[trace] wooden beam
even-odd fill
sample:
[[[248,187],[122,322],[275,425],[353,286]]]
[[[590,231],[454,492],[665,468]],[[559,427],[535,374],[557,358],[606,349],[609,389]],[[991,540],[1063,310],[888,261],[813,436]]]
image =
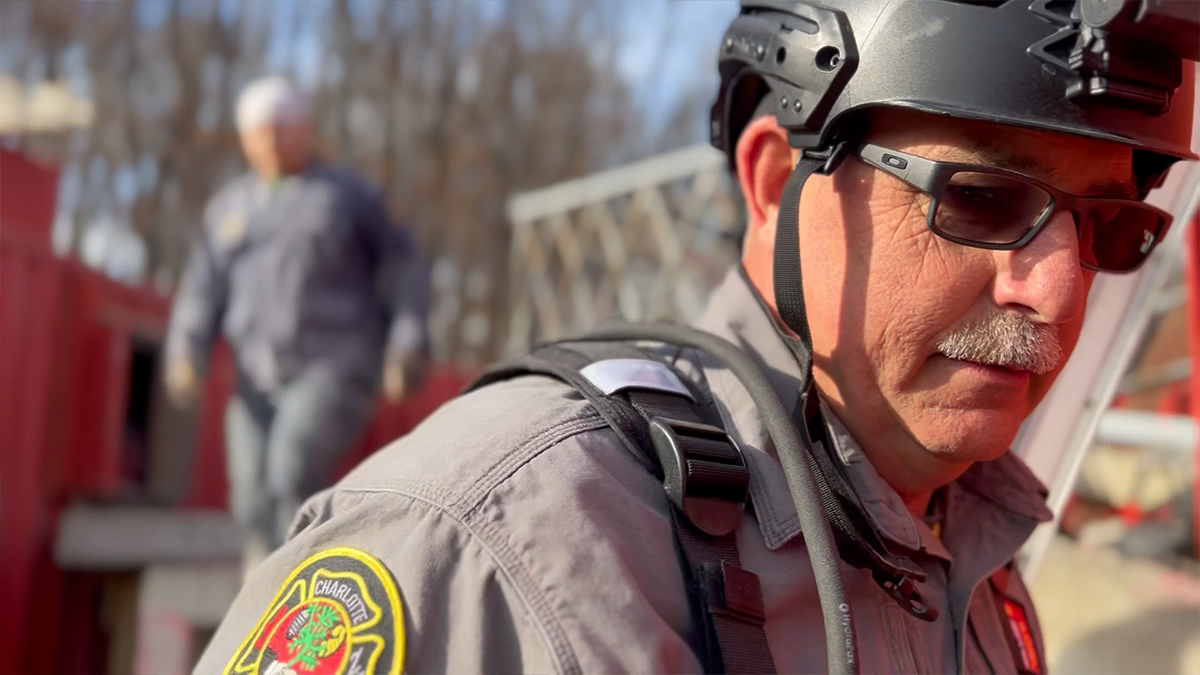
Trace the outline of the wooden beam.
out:
[[[137,506],[72,505],[64,509],[58,523],[54,545],[54,559],[61,569],[91,571],[136,569],[157,563],[219,561],[237,561],[241,554],[241,536],[229,515],[223,511],[207,510],[183,510]]]

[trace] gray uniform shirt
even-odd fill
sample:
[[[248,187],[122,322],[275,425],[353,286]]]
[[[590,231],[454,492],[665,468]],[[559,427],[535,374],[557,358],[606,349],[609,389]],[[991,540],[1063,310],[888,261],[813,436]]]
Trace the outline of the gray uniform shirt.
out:
[[[382,197],[350,174],[316,164],[301,175],[285,177],[271,187],[253,174],[246,174],[225,187],[209,202],[201,235],[194,248],[177,293],[167,341],[168,359],[184,358],[201,368],[218,329],[223,329],[241,367],[261,391],[272,392],[312,362],[331,362],[345,375],[377,378],[384,348],[404,355],[425,347],[429,292],[428,272],[409,233],[391,224]]]
[[[337,486],[311,499],[293,527],[293,538],[251,576],[201,660],[196,673],[220,673],[256,629],[291,572],[311,556],[332,547],[356,548],[378,559],[394,579],[402,599],[405,672],[658,673],[703,671],[688,643],[694,631],[663,488],[633,457],[587,402],[559,382],[528,376],[480,390],[447,404],[410,435],[373,456]],[[847,596],[853,605],[861,673],[1015,672],[1017,658],[988,577],[1008,562],[1038,522],[1048,517],[1042,486],[1015,456],[975,465],[948,488],[946,527],[940,539],[907,512],[898,495],[879,477],[847,431],[831,415],[830,426],[838,454],[871,517],[894,546],[908,552],[930,574],[923,591],[941,612],[935,623],[913,619],[873,582],[869,573],[843,565]],[[684,351],[676,364],[708,382],[729,430],[747,454],[753,504],[735,534],[743,567],[759,575],[764,598],[768,641],[779,673],[827,673],[822,618],[803,537],[779,462],[750,396],[730,372],[703,356]],[[796,399],[799,367],[745,280],[732,272],[715,294],[701,327],[746,346],[787,401]],[[1016,574],[1004,590],[1028,616],[1027,626],[1041,649],[1035,614]]]

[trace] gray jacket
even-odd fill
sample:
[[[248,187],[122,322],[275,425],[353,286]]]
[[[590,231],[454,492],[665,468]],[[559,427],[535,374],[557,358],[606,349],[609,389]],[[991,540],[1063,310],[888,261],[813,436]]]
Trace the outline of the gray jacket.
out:
[[[344,373],[376,380],[385,349],[403,356],[425,348],[429,293],[428,271],[409,233],[391,224],[382,196],[349,174],[316,164],[302,175],[287,177],[270,187],[252,173],[242,176],[221,190],[211,201],[205,213],[204,224],[176,295],[166,348],[168,359],[185,358],[201,369],[218,328],[229,338],[240,367],[261,391],[272,392],[312,362],[332,362]]]
[[[376,601],[379,615],[401,616],[400,629],[370,643],[363,636],[344,658],[377,658],[377,673],[399,664],[410,673],[697,673],[702,666],[688,644],[693,625],[662,484],[639,464],[587,402],[558,382],[527,376],[482,389],[447,404],[411,434],[371,457],[340,484],[310,500],[293,527],[292,539],[251,576],[207,649],[196,673],[267,671],[272,659],[288,659],[295,644],[283,639],[299,631],[287,608],[331,594],[323,579],[357,564],[322,562],[362,554],[376,561],[398,598],[389,611],[385,593],[354,585]],[[988,580],[1011,559],[1038,522],[1048,518],[1042,486],[1014,455],[975,465],[949,486],[945,530],[939,540],[922,520],[911,517],[899,497],[876,473],[851,435],[830,415],[831,436],[861,500],[889,543],[906,552],[929,573],[924,595],[939,609],[940,619],[930,624],[909,616],[866,573],[843,565],[847,596],[853,605],[862,673],[1016,672],[1016,655],[1000,602],[1006,596],[1025,614],[1029,640],[1042,652],[1036,617],[1021,579],[1014,574],[999,595]],[[742,565],[760,578],[767,619],[765,629],[778,673],[826,673],[822,618],[802,533],[782,471],[751,398],[733,374],[701,354],[683,351],[675,362],[693,377],[706,379],[729,430],[747,454],[753,503],[735,534]],[[732,272],[715,294],[700,327],[746,346],[781,393],[797,391],[800,368],[742,276]],[[379,630],[373,613],[362,612],[361,635]],[[402,644],[386,654],[368,645]],[[343,601],[359,597],[341,589]]]

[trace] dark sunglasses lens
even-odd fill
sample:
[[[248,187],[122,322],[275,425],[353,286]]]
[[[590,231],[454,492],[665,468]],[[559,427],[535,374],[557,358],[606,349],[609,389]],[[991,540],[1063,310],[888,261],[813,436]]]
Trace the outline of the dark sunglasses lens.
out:
[[[1005,245],[1017,242],[1034,227],[1051,201],[1050,195],[1039,187],[1012,177],[981,172],[963,171],[953,175],[938,205],[934,220],[934,228],[943,234],[972,242],[996,245]]]
[[[1089,204],[1086,213],[1081,217],[1080,230],[1080,256],[1084,263],[1104,271],[1123,272],[1135,269],[1142,263],[1157,244],[1164,233],[1166,223],[1163,215],[1141,204],[1119,201],[1108,202],[1097,200]]]

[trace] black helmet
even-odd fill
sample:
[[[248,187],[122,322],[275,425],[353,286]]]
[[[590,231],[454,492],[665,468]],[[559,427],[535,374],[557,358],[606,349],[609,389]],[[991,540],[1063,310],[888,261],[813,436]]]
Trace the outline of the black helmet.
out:
[[[725,152],[733,169],[736,140],[766,97],[791,145],[803,151],[781,199],[774,256],[775,298],[781,319],[800,337],[797,353],[806,372],[811,366],[811,344],[801,287],[797,217],[798,197],[809,174],[832,172],[848,148],[861,141],[853,113],[877,107],[895,107],[1114,141],[1134,147],[1133,165],[1143,196],[1164,177],[1167,169],[1178,159],[1197,159],[1190,146],[1196,84],[1195,61],[1200,60],[1200,2],[1188,0],[741,0],[741,12],[724,35],[720,53],[721,88],[711,113],[712,145]]]
[[[737,138],[764,96],[772,96],[777,120],[797,149],[818,150],[835,144],[849,113],[881,105],[1118,141],[1138,149],[1140,174],[1152,185],[1176,159],[1196,159],[1191,148],[1195,78],[1196,45],[1200,35],[1200,3],[1189,1],[1156,3],[1139,0],[1036,0],[887,0],[742,0],[740,14],[724,35],[720,58],[721,88],[711,116],[712,144],[732,158]]]

